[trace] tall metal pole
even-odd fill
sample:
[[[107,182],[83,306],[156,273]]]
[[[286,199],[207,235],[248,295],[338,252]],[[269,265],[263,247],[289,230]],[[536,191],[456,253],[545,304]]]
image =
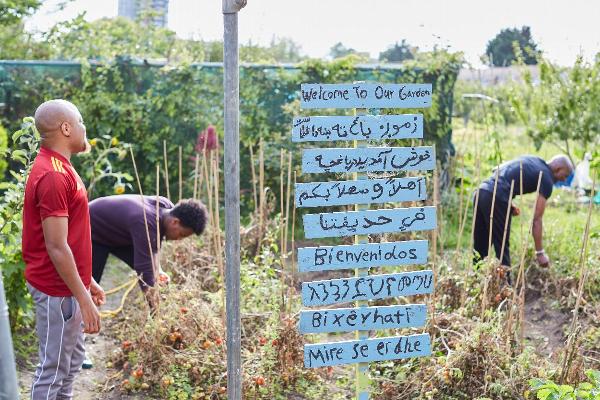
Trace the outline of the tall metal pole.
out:
[[[227,382],[228,400],[238,400],[242,398],[241,341],[240,290],[240,232],[239,165],[239,95],[238,30],[238,13],[246,4],[246,0],[223,0],[224,28],[224,123],[225,133],[224,142],[225,218],[226,294],[227,344]]]
[[[19,398],[18,385],[16,373],[16,368],[9,323],[8,308],[5,297],[2,276],[0,271],[0,400],[13,400]]]

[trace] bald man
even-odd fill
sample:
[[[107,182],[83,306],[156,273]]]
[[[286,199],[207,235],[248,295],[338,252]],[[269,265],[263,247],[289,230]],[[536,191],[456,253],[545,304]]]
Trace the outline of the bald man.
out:
[[[573,166],[569,158],[563,155],[556,155],[547,164],[543,159],[533,156],[523,156],[505,163],[499,166],[493,214],[492,241],[498,259],[502,255],[501,265],[510,268],[510,254],[509,247],[511,215],[520,215],[520,210],[511,204],[513,198],[518,195],[536,192],[540,173],[542,173],[539,192],[536,202],[532,233],[534,240],[537,261],[540,266],[547,267],[550,261],[543,247],[543,216],[547,201],[552,193],[554,183],[565,180],[573,171]],[[474,214],[475,221],[474,238],[474,248],[480,260],[488,256],[490,224],[490,215],[492,211],[492,201],[496,177],[496,170],[493,175],[482,183],[479,188],[479,198],[476,210]],[[507,212],[509,205],[511,209],[508,224],[503,254],[502,245]],[[514,181],[513,196],[509,199],[511,183]],[[522,166],[522,194],[521,191],[521,164]]]
[[[100,332],[100,317],[97,307],[105,301],[105,293],[92,278],[91,231],[86,188],[70,162],[71,155],[87,150],[86,128],[78,109],[71,103],[64,100],[50,100],[39,106],[35,113],[35,124],[41,136],[41,147],[26,183],[23,216],[22,253],[26,264],[25,277],[36,308],[36,330],[39,340],[39,354],[40,360],[35,373],[31,390],[31,399],[71,399],[73,382],[84,360],[83,334]]]

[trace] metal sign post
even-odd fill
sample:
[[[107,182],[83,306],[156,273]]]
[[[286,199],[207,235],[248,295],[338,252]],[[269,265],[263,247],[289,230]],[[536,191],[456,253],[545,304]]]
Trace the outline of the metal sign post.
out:
[[[0,400],[9,400],[18,399],[19,395],[17,382],[16,369],[9,322],[8,309],[4,293],[3,280],[0,271]]]
[[[227,337],[227,383],[228,399],[237,400],[242,398],[241,341],[240,290],[240,215],[239,182],[239,60],[238,37],[238,13],[246,4],[246,0],[223,0],[224,28],[224,151],[225,213],[226,301]]]

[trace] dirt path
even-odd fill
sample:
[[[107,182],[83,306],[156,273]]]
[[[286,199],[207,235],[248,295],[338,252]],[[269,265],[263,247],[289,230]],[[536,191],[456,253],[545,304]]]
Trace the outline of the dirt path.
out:
[[[106,379],[117,372],[113,369],[107,368],[107,363],[113,351],[118,348],[118,344],[111,336],[111,326],[110,321],[104,321],[103,330],[97,335],[90,335],[86,337],[86,352],[93,362],[93,369],[83,369],[75,382],[74,389],[74,399],[81,400],[98,400],[140,399],[143,397],[122,396],[118,389],[105,388]],[[106,291],[127,281],[131,270],[124,264],[115,259],[111,258],[103,275],[102,286]],[[39,360],[35,357],[29,361],[28,365],[18,369],[21,397],[25,399],[29,398],[29,391],[35,369],[35,364]],[[107,296],[107,302],[101,310],[113,310],[119,307],[123,291]]]
[[[565,336],[565,329],[571,321],[570,314],[554,308],[549,304],[547,299],[542,296],[538,290],[528,288],[526,294],[524,335],[526,340],[530,342],[535,348],[537,353],[544,356],[551,357],[564,346]]]

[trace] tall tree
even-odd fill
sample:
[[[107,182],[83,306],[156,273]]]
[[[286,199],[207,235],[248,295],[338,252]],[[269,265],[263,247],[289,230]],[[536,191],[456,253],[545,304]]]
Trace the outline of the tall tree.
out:
[[[493,39],[488,42],[486,50],[486,55],[490,63],[495,66],[510,66],[517,58],[516,51],[520,52],[523,58],[524,63],[530,65],[537,64],[537,59],[541,52],[538,48],[531,35],[531,30],[529,26],[524,26],[520,29],[516,28],[510,28],[501,30]]]
[[[41,0],[0,0],[0,25],[4,26],[7,25],[11,25],[20,23],[24,17],[30,15],[40,7],[42,2]]]
[[[369,61],[369,54],[366,52],[360,52],[352,48],[347,47],[340,42],[339,42],[330,48],[330,56],[334,59],[342,58],[351,55],[357,55],[360,61]]]
[[[418,47],[414,47],[409,44],[404,38],[400,43],[397,42],[393,45],[389,47],[384,51],[379,54],[379,61],[386,62],[394,63],[398,63],[406,60],[413,59],[415,55],[418,50]]]

